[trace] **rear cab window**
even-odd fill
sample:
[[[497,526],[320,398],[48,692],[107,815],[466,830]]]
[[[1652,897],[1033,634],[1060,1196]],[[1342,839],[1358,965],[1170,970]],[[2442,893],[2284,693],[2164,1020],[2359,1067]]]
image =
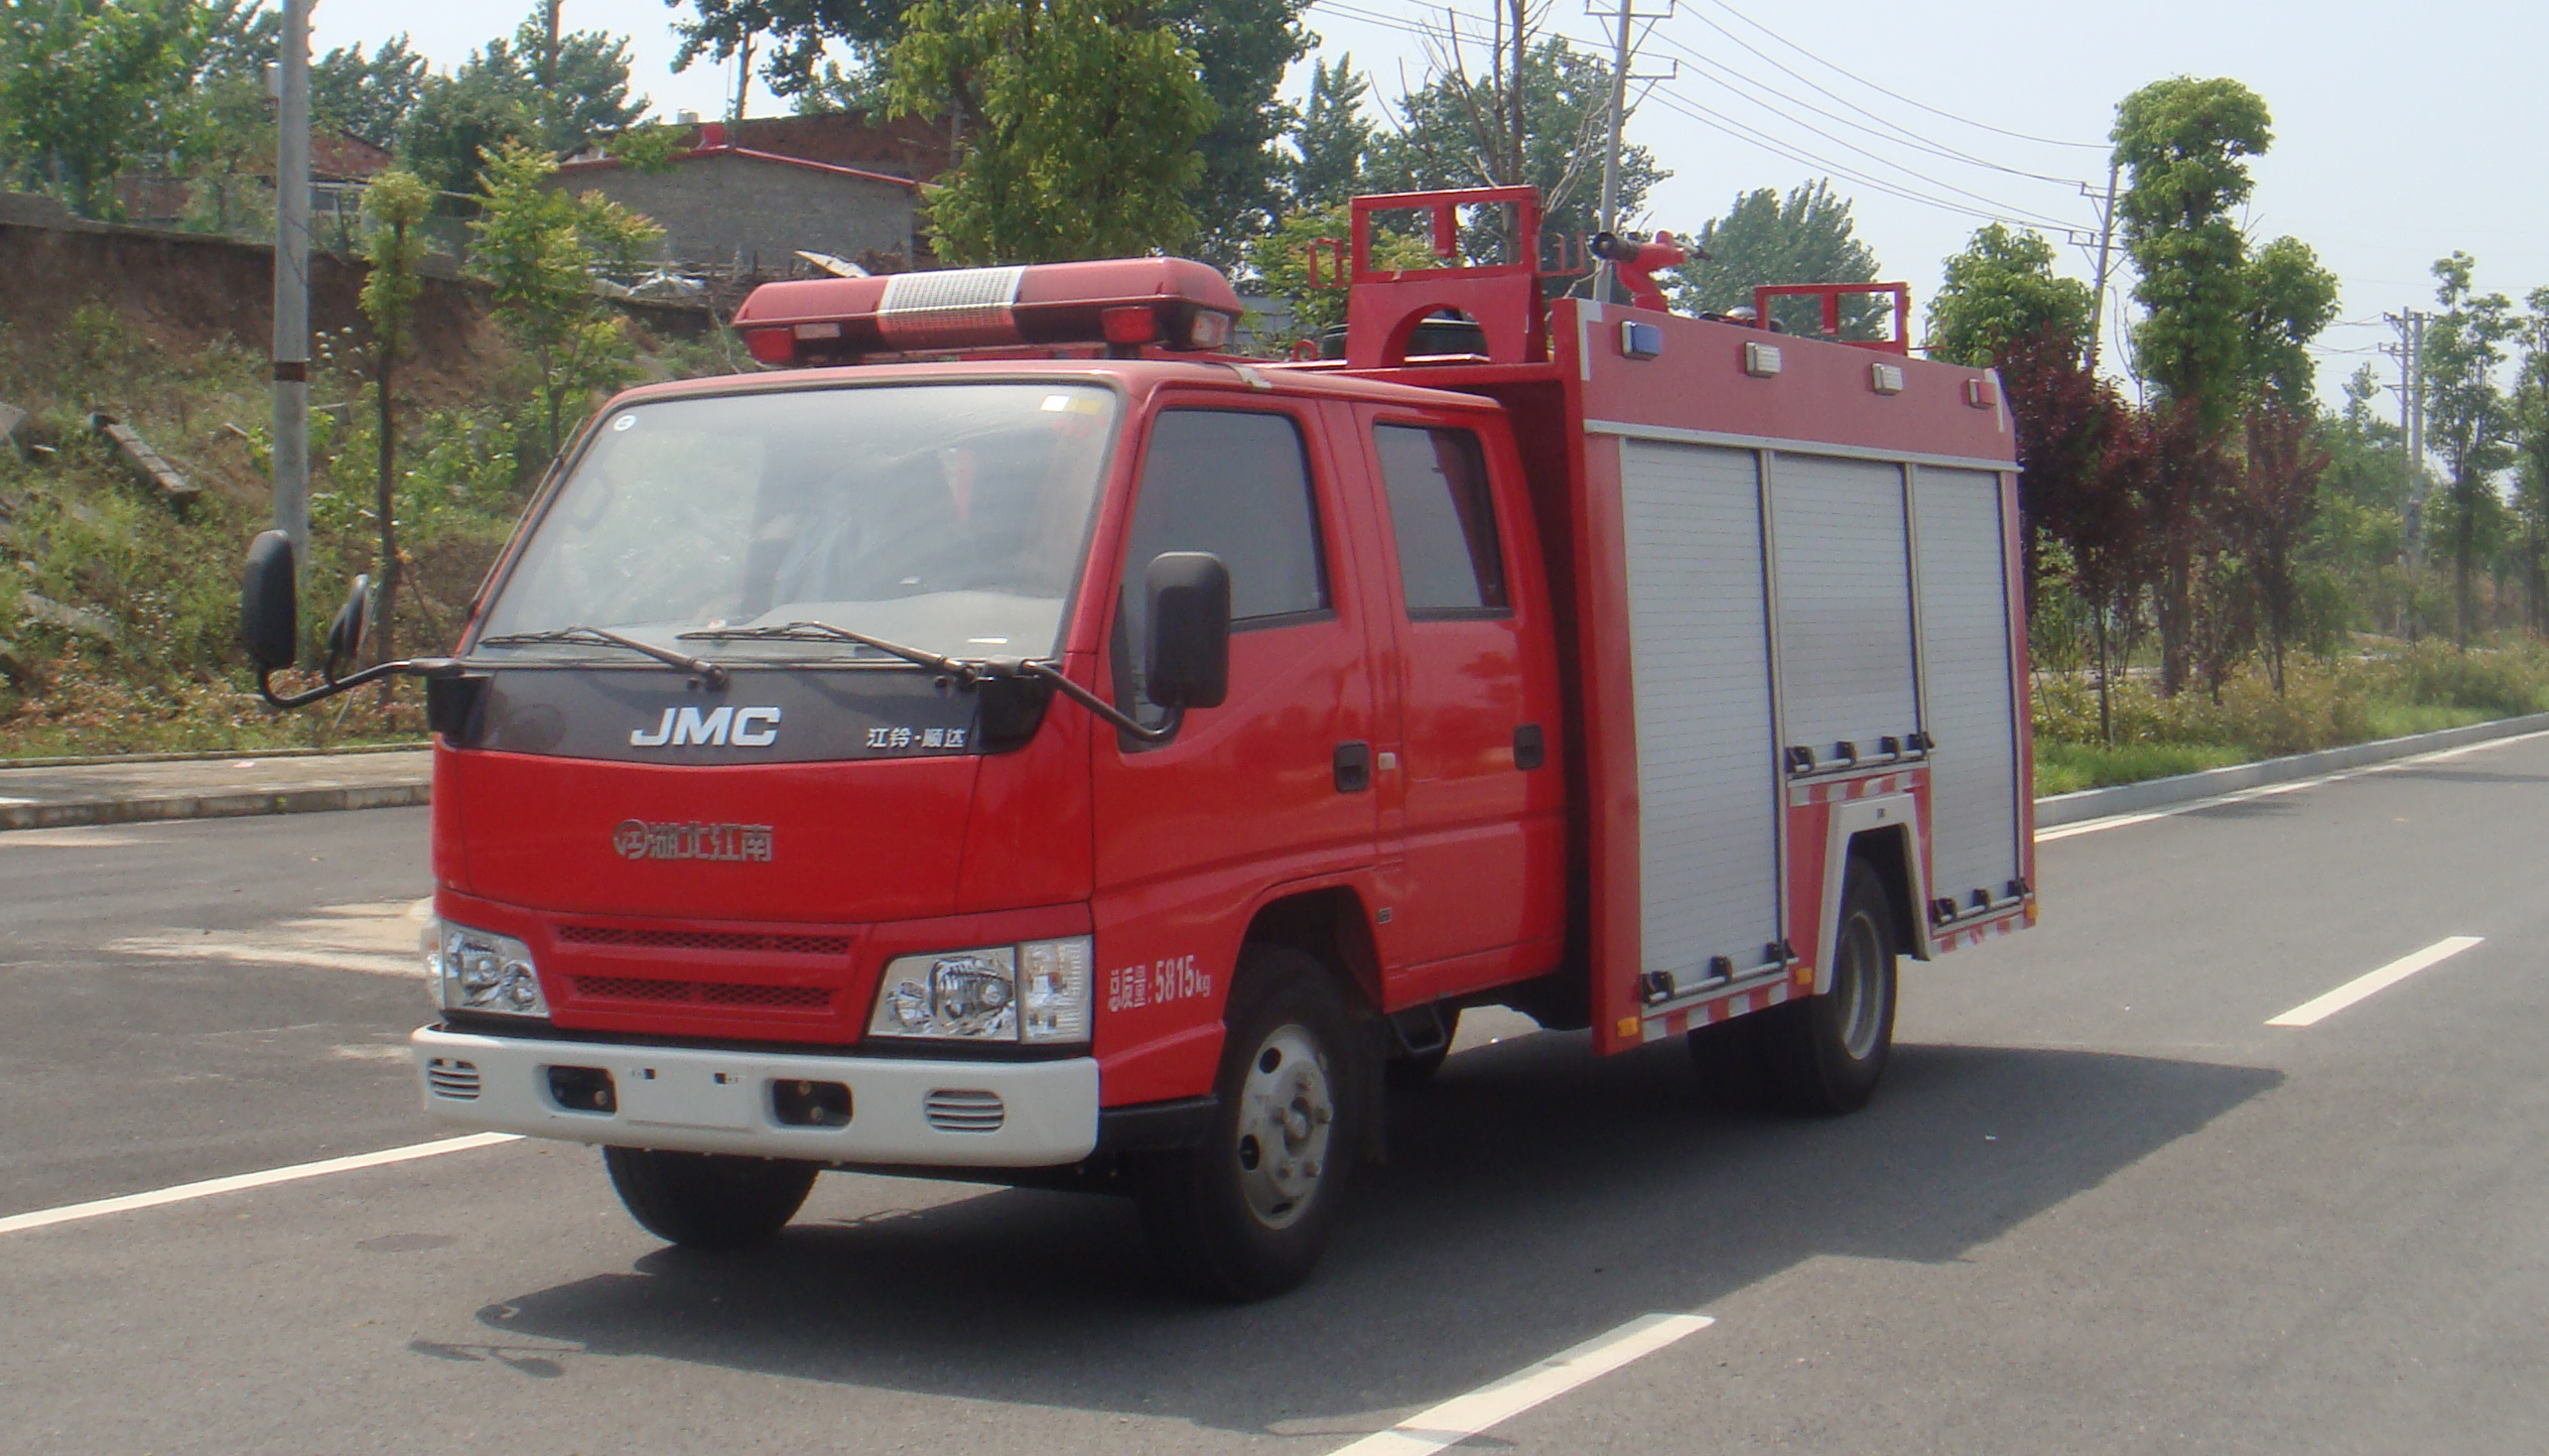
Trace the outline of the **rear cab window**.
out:
[[[1513,603],[1482,445],[1475,431],[1456,427],[1378,423],[1372,432],[1392,521],[1404,606],[1409,620],[1477,618],[1507,615]]]

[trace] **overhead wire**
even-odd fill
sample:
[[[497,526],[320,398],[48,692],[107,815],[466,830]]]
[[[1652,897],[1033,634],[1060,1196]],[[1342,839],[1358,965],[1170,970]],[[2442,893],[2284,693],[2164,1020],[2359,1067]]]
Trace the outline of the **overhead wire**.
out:
[[[1966,126],[2019,140],[2045,145],[2091,151],[2111,152],[2111,144],[2080,142],[2040,136],[1974,120],[1905,95],[1846,68],[1788,39],[1735,8],[1724,0],[1704,0],[1772,40],[1806,58],[1865,87],[1926,112]],[[1721,27],[1716,27],[1703,16],[1701,20],[1724,33]],[[1744,49],[1753,50],[1756,55],[1762,54],[1747,44]],[[1738,39],[1737,44],[1745,44]]]
[[[1704,76],[1748,103],[1926,186],[1968,199],[1962,202],[1932,195],[1815,154],[1805,145],[1790,142],[1650,80],[1648,95],[1685,116],[1805,166],[1816,168],[1905,200],[1986,220],[2071,233],[2079,230],[2076,223],[1980,194],[1900,163],[1788,113],[1713,76]],[[1448,5],[1425,7],[1443,16],[1441,24],[1387,14],[1349,0],[1310,0],[1308,7],[1425,38],[1487,43],[1499,38],[1492,30],[1463,30],[1463,20],[1476,28],[1496,25],[1489,18]],[[1903,132],[1918,149],[1952,160],[2038,181],[2075,184],[2077,180],[2025,172],[1937,145],[1829,91],[1702,18],[1740,47],[1838,101]],[[1796,105],[1883,140],[1895,140],[1861,123],[1855,123],[1751,77],[1746,82]],[[1661,40],[1665,46],[1703,65],[1741,76],[1738,72],[1658,30],[1651,18],[1640,40]],[[1545,29],[1541,33],[1598,54],[1602,43]]]

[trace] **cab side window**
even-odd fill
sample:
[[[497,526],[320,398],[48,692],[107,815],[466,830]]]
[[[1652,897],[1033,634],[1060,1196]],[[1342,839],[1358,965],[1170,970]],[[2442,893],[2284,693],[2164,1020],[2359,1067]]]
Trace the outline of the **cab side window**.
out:
[[[1374,434],[1387,489],[1407,611],[1410,619],[1494,615],[1510,608],[1506,576],[1481,446],[1473,431],[1381,424]]]
[[[1290,416],[1274,412],[1179,409],[1160,412],[1153,423],[1124,561],[1117,659],[1138,677],[1147,603],[1144,584],[1149,561],[1166,552],[1208,552],[1220,558],[1231,573],[1233,628],[1274,626],[1328,609],[1330,598],[1306,452],[1299,427]]]

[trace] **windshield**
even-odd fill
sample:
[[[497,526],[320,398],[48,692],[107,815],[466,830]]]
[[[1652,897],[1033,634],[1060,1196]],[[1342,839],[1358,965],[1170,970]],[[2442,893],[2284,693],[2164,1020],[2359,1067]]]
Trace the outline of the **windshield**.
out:
[[[1117,406],[1111,390],[1078,383],[899,384],[669,400],[615,411],[540,520],[487,615],[481,637],[597,626],[669,647],[685,632],[725,632],[813,620],[951,657],[1048,657],[1057,650],[1065,601],[1076,580]],[[844,641],[693,641],[681,647],[727,660],[893,659]],[[536,656],[604,657],[591,646],[565,642],[494,649]]]

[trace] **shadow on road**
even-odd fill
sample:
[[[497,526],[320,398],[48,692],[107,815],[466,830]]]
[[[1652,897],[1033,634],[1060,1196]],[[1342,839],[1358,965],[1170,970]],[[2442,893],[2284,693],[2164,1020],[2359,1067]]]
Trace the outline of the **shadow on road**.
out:
[[[1209,1427],[1252,1432],[1418,1406],[1471,1388],[1649,1310],[1701,1310],[1730,1292],[1817,1256],[1948,1261],[2201,1127],[2282,1080],[2270,1070],[2074,1051],[1901,1046],[1878,1105],[1855,1118],[1805,1122],[1739,1118],[1706,1110],[1677,1045],[1597,1062],[1574,1036],[1541,1035],[1459,1055],[1435,1084],[1393,1108],[1391,1165],[1366,1171],[1348,1227],[1313,1284],[1287,1297],[1246,1309],[1196,1306],[1170,1291],[1148,1260],[1130,1206],[1107,1198],[1002,1190],[911,1213],[794,1228],[774,1246],[739,1256],[648,1255],[632,1271],[503,1297],[480,1316],[504,1337],[570,1341],[591,1356],[638,1355],[937,1395],[1183,1417]]]

